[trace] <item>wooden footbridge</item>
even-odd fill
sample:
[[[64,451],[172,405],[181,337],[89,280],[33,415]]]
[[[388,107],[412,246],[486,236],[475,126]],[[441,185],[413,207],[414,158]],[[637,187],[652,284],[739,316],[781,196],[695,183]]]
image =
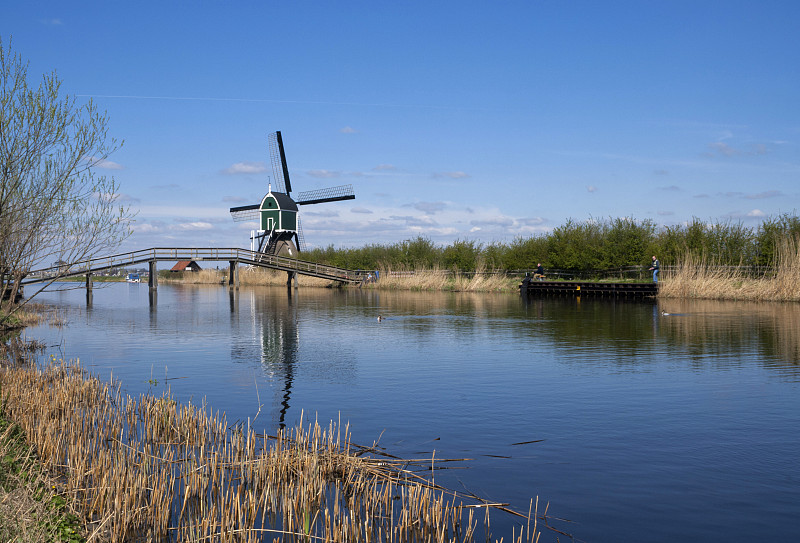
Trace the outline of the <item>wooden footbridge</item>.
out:
[[[348,284],[362,284],[368,276],[369,272],[349,270],[296,259],[272,255],[236,248],[151,248],[142,250],[86,260],[32,271],[26,278],[21,281],[21,285],[51,281],[54,277],[61,278],[80,276],[86,276],[86,289],[92,289],[92,276],[107,270],[127,267],[138,264],[149,263],[149,276],[148,283],[151,289],[156,289],[158,285],[157,265],[158,261],[227,261],[229,265],[228,284],[231,288],[239,289],[238,268],[239,264],[268,268],[287,272],[287,286],[298,275],[306,275]]]

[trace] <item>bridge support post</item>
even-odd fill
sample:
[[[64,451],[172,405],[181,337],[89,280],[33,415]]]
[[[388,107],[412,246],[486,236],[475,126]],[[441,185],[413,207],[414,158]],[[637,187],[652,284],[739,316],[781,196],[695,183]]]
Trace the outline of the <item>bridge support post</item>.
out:
[[[85,278],[85,285],[88,295],[91,291],[93,286],[92,274],[88,271]]]
[[[158,284],[157,267],[157,261],[152,259],[149,263],[149,272],[148,285],[151,290],[157,289]]]
[[[237,266],[237,261],[229,261],[229,273],[228,284],[230,289],[239,290],[239,278]]]
[[[287,288],[291,288],[293,280],[294,280],[294,287],[298,289],[298,276],[297,272],[289,271],[287,273]]]

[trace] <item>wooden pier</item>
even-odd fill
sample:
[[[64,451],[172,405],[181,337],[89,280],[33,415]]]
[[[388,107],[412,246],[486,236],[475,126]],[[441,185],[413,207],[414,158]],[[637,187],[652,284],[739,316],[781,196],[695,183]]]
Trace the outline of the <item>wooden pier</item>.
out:
[[[520,294],[526,296],[578,296],[640,298],[655,297],[658,293],[658,283],[619,283],[564,281],[542,281],[525,279],[520,286]]]

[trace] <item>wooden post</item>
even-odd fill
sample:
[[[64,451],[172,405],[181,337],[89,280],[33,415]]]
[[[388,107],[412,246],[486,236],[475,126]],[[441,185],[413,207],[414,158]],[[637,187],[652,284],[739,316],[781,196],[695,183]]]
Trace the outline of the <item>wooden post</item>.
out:
[[[230,289],[239,290],[239,278],[238,274],[237,263],[234,259],[229,262],[229,275],[228,284]]]
[[[87,294],[91,291],[93,286],[92,275],[90,272],[87,272],[85,279],[85,285],[87,290]]]
[[[149,263],[149,272],[148,285],[151,290],[157,289],[158,284],[157,269],[157,261],[152,259]]]

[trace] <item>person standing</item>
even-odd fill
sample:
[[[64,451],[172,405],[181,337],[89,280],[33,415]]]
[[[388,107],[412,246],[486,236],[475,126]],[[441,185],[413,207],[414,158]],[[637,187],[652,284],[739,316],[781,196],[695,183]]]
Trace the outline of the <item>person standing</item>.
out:
[[[653,272],[653,282],[657,283],[658,281],[658,276],[660,268],[660,264],[656,256],[652,256],[652,265],[653,266],[648,269]]]

